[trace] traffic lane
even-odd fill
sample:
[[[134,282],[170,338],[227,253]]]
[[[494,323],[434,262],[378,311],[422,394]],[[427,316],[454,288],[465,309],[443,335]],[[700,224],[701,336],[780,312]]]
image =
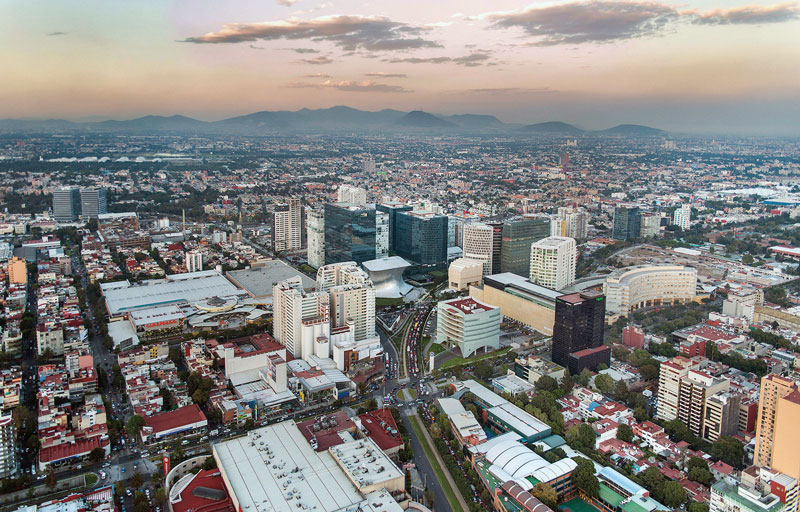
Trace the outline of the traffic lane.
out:
[[[431,489],[434,495],[435,509],[438,512],[452,512],[452,509],[443,490],[437,479],[430,463],[425,456],[420,440],[416,436],[415,432],[406,414],[401,414],[406,429],[408,433],[414,455],[414,461],[420,474],[423,475],[429,489]]]

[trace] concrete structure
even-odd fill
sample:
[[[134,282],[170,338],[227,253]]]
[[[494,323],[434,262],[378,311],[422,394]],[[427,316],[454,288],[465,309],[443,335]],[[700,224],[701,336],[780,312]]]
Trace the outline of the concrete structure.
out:
[[[350,185],[344,184],[339,186],[337,193],[338,202],[343,203],[351,203],[363,206],[367,206],[367,191],[361,188]]]
[[[189,272],[197,272],[203,270],[203,254],[198,251],[194,250],[192,251],[188,251],[184,253],[184,262],[188,273]]]
[[[690,228],[691,214],[692,206],[688,204],[684,204],[674,211],[672,221],[673,225],[680,227],[683,230],[687,230]]]
[[[754,464],[758,466],[769,467],[773,466],[776,461],[780,461],[784,466],[788,466],[790,470],[794,467],[794,471],[798,471],[796,456],[793,464],[778,454],[779,449],[788,449],[793,446],[797,449],[796,420],[797,409],[795,399],[798,395],[798,386],[796,382],[774,374],[770,374],[762,378],[759,399],[758,419],[754,457]],[[785,445],[779,446],[776,436],[779,423],[782,428],[781,442]],[[785,419],[779,416],[781,409],[787,412]],[[793,397],[785,402],[786,397]],[[797,453],[790,450],[791,455]],[[796,422],[791,424],[790,419]]]
[[[13,416],[9,413],[4,415],[0,416],[0,478],[6,479],[11,477],[16,474],[19,469],[19,463],[16,451],[16,436]]]
[[[526,380],[534,385],[542,376],[548,376],[559,381],[565,376],[565,368],[553,362],[537,356],[529,356],[526,358],[519,358],[515,359],[514,370],[515,375]]]
[[[622,329],[622,344],[627,347],[637,349],[644,349],[645,343],[645,335],[644,330],[637,326],[629,325]]]
[[[403,274],[405,269],[411,266],[407,261],[398,256],[385,257],[387,258],[371,260],[362,263],[362,266],[367,272],[375,290],[375,296],[378,298],[398,298],[404,296],[414,288],[403,280]]]
[[[705,402],[705,411],[701,437],[711,442],[716,441],[721,435],[736,435],[739,431],[739,423],[741,408],[741,395],[731,392],[719,392],[708,397]]]
[[[559,207],[557,216],[551,220],[551,229],[550,236],[556,236],[569,237],[578,240],[583,240],[587,239],[589,215],[583,208],[563,207]]]
[[[650,306],[680,304],[689,302],[696,296],[697,278],[697,270],[691,267],[672,265],[644,265],[619,269],[608,275],[603,286],[603,291],[607,298],[607,309],[610,314],[626,314],[637,309]]]
[[[86,188],[80,190],[81,210],[81,218],[84,220],[97,219],[101,215],[107,213],[107,194],[105,188]]]
[[[64,187],[53,191],[52,210],[53,208],[53,218],[60,223],[69,223],[74,222],[80,217],[80,190],[76,187]]]
[[[499,341],[501,317],[500,308],[486,304],[472,298],[458,298],[439,302],[437,308],[437,343],[459,348],[463,357],[467,357],[475,353],[478,349],[499,348]]]
[[[472,285],[480,285],[483,278],[483,262],[467,258],[458,258],[451,263],[448,269],[448,287],[455,290],[460,291],[467,290]]]
[[[485,277],[482,286],[470,286],[470,296],[485,303],[500,307],[503,317],[517,321],[547,335],[552,335],[555,318],[555,302],[560,293],[535,284],[515,274],[504,273]]]
[[[375,336],[375,290],[368,274],[353,262],[345,262],[319,267],[317,274],[317,288],[319,292],[330,294],[330,312],[331,328],[337,328],[352,325],[354,330],[354,338],[356,342]]]
[[[438,398],[437,404],[444,414],[446,414],[450,422],[451,429],[462,446],[466,445],[470,446],[482,443],[487,440],[487,434],[472,412],[466,410],[459,400],[448,398]]]
[[[577,375],[582,369],[587,367],[594,372],[598,364],[602,362],[608,366],[610,362],[610,351],[607,346],[603,346],[603,336],[605,321],[605,298],[602,294],[590,292],[562,295],[557,298],[556,302],[552,344],[552,361],[569,369],[572,375]],[[581,352],[576,359],[570,355]],[[604,349],[601,353],[595,349]],[[582,352],[588,350],[593,352]]]
[[[8,262],[9,284],[21,284],[23,285],[27,283],[27,264],[24,259],[16,257],[12,257]]]
[[[302,238],[303,228],[302,215],[303,211],[299,199],[295,198],[288,198],[285,204],[276,205],[274,210],[272,236],[273,248],[274,252],[282,252],[298,250],[302,248]]]
[[[483,264],[483,276],[492,275],[493,261],[494,229],[489,225],[481,223],[469,223],[464,225],[463,230],[463,257],[479,261]]]
[[[330,299],[328,293],[320,292],[304,292],[299,278],[291,278],[273,286],[273,333],[276,341],[284,345],[293,357],[306,359],[310,354],[325,358],[329,357],[330,315]]]
[[[450,245],[463,248],[463,244],[464,226],[470,223],[478,222],[479,216],[470,214],[466,211],[448,215],[448,234]]]
[[[248,269],[230,271],[225,274],[228,279],[238,287],[246,291],[250,297],[269,303],[272,296],[275,284],[294,278],[300,279],[302,287],[305,291],[313,291],[316,286],[315,281],[306,275],[280,260],[268,260]]]
[[[391,493],[398,493],[406,488],[404,475],[370,439],[350,441],[319,452],[314,450],[293,421],[286,421],[250,431],[244,436],[213,444],[213,455],[235,510],[254,512],[268,510],[276,512],[294,512],[298,510],[314,510],[318,512],[354,511],[373,512],[401,512],[402,508],[394,500]]]
[[[651,212],[641,214],[641,225],[640,236],[643,238],[653,238],[659,236],[661,229],[661,217],[659,213]]]
[[[612,235],[614,239],[621,240],[633,240],[641,237],[641,213],[638,206],[619,206],[614,209],[613,228]]]
[[[782,512],[785,508],[779,497],[772,493],[770,487],[759,487],[748,485],[733,486],[723,480],[712,485],[709,512]]]
[[[577,258],[578,254],[575,239],[567,237],[549,237],[533,243],[531,247],[530,264],[530,281],[535,284],[557,290],[563,289],[571,285],[575,280]]]
[[[680,356],[664,362],[660,366],[658,392],[658,402],[657,417],[663,420],[670,421],[678,418],[680,387],[680,381],[688,375],[688,369],[691,365],[691,361],[684,357]]]
[[[534,385],[527,380],[520,377],[512,373],[508,373],[508,374],[493,378],[491,382],[493,388],[500,393],[509,393],[513,396],[519,393],[527,393],[534,390]]]
[[[789,476],[796,480],[800,480],[800,438],[797,434],[797,429],[800,424],[800,391],[794,391],[778,400],[777,404],[773,442],[772,469]]]
[[[319,209],[309,209],[306,210],[307,228],[307,256],[308,264],[314,268],[318,268],[325,264],[325,253],[324,212]]]

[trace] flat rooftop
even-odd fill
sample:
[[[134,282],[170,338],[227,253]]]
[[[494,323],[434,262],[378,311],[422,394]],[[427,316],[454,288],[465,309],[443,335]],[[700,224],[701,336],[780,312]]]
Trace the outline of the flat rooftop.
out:
[[[254,298],[260,298],[271,297],[273,293],[273,286],[292,277],[299,277],[302,282],[302,286],[304,290],[309,291],[315,288],[316,284],[314,280],[280,260],[272,260],[266,262],[264,266],[242,270],[229,271],[225,274],[234,284],[245,290]]]
[[[337,460],[343,469],[360,488],[365,488],[405,476],[371,438],[363,439],[338,445],[329,450],[333,458]]]
[[[384,271],[410,267],[412,265],[400,256],[391,256],[383,258],[366,261],[361,264],[364,269],[370,272]]]
[[[467,315],[470,314],[494,310],[498,307],[488,305],[469,297],[461,299],[455,299],[443,302],[444,306],[456,309]]]

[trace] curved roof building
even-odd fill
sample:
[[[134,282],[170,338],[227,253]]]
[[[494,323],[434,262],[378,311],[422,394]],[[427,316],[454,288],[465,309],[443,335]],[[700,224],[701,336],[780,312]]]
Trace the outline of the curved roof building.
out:
[[[696,296],[697,272],[696,268],[674,265],[645,265],[623,268],[609,274],[603,286],[603,291],[606,296],[606,309],[608,313],[615,314],[621,313],[626,314],[639,308],[688,302]]]
[[[403,281],[403,273],[405,269],[411,266],[407,261],[398,256],[388,257],[366,261],[362,263],[362,267],[367,271],[375,289],[376,297],[381,298],[398,298],[404,296],[414,288]]]

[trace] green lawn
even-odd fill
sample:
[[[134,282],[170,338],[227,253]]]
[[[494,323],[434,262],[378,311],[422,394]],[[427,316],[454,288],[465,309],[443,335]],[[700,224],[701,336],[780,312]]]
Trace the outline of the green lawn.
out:
[[[442,352],[446,350],[446,348],[440,344],[434,343],[430,346],[429,352],[430,351],[434,352],[434,354],[437,354]],[[423,354],[427,357],[429,355],[427,354]]]
[[[86,487],[90,487],[96,484],[98,480],[98,476],[94,473],[87,473],[84,475],[85,485]]]
[[[401,399],[406,400],[412,400],[416,398],[417,397],[417,393],[416,389],[410,388],[406,388],[408,389],[402,389],[398,391],[398,394]]]
[[[560,504],[559,507],[562,510],[566,512],[597,512],[598,509],[590,505],[578,498],[576,498],[564,503]]]
[[[449,368],[460,365],[498,357],[503,355],[510,350],[510,346],[506,348],[472,357],[466,359],[462,357],[455,357],[447,361],[439,367],[437,369],[443,370]]]
[[[445,475],[447,469],[440,466],[434,453],[435,447],[429,445],[423,432],[424,426],[421,424],[418,416],[414,415],[409,417],[410,422],[421,444],[426,457],[430,464],[443,490],[452,511],[456,512],[463,509],[456,497],[455,491],[450,485],[448,480]]]
[[[376,307],[398,306],[403,304],[403,298],[376,298]]]

